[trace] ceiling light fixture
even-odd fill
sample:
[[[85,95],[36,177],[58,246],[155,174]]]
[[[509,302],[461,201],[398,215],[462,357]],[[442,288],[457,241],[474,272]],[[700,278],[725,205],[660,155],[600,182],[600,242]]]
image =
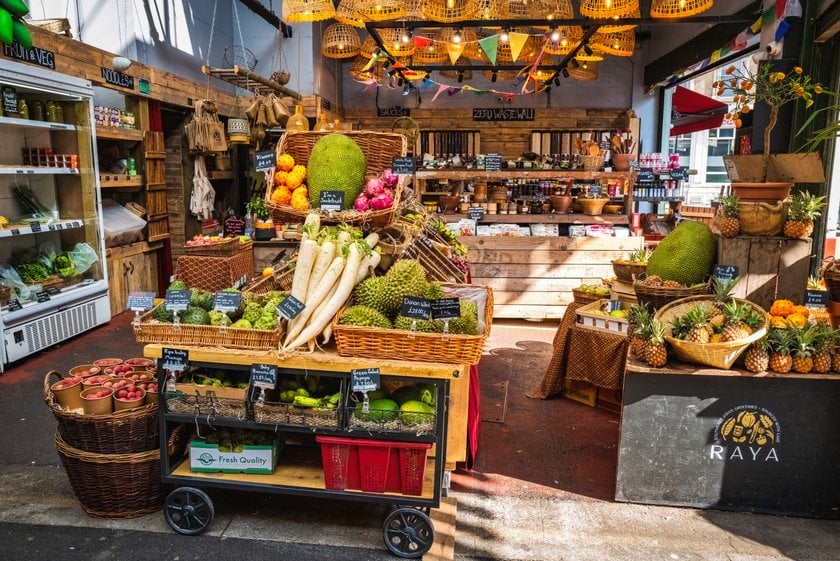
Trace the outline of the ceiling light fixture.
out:
[[[461,30],[460,28],[456,28],[452,36],[452,42],[456,44],[460,44],[462,39],[461,34]]]
[[[502,33],[500,34],[499,39],[502,43],[504,43],[508,42],[509,38],[509,30],[508,28],[504,28]]]
[[[450,10],[454,10],[455,8],[456,3],[455,0],[446,0],[446,8]]]
[[[559,30],[555,28],[552,32],[550,37],[552,42],[556,42],[560,40],[560,34]]]
[[[406,43],[406,44],[410,42],[412,38],[412,34],[411,30],[404,30],[403,34],[401,35],[401,39],[402,43]]]

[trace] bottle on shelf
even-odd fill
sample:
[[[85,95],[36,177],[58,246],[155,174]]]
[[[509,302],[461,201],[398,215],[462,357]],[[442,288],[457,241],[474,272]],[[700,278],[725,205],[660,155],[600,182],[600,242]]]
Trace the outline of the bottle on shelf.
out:
[[[245,216],[245,221],[244,234],[248,236],[253,239],[255,235],[255,227],[254,223],[253,216],[249,211]]]

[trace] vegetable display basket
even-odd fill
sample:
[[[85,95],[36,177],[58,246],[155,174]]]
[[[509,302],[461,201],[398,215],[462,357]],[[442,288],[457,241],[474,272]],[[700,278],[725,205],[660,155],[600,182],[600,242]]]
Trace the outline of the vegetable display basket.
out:
[[[157,403],[151,403],[138,408],[104,415],[88,415],[64,409],[58,405],[50,388],[52,384],[60,380],[62,376],[57,371],[50,371],[45,375],[43,392],[44,400],[58,422],[58,434],[66,444],[81,451],[100,454],[121,454],[136,453],[155,450],[159,447],[159,412]]]
[[[763,314],[765,320],[763,325],[757,329],[748,337],[728,342],[706,343],[697,343],[676,338],[671,335],[671,321],[678,316],[682,315],[698,304],[705,302],[711,304],[715,299],[711,296],[703,296],[695,295],[673,301],[665,305],[656,312],[654,317],[659,320],[665,325],[666,333],[665,338],[674,350],[679,360],[685,362],[696,363],[722,369],[729,369],[739,357],[752,343],[765,335],[769,328],[770,317],[762,308],[755,304],[746,300],[736,298],[737,303],[748,304]]]
[[[248,292],[256,294],[264,294],[268,292],[277,290],[287,292],[291,290],[292,281],[294,276],[294,269],[285,269],[287,270],[277,271],[270,276],[261,278],[253,282],[242,289],[243,292]]]
[[[602,214],[603,209],[610,199],[608,198],[580,199],[580,198],[576,200],[581,207],[583,214],[590,215],[598,215]]]
[[[602,298],[602,296],[585,291],[580,288],[573,288],[572,291],[575,303],[582,304],[588,304],[596,301]]]
[[[632,262],[616,260],[612,260],[611,262],[614,273],[619,281],[632,284],[634,280],[634,277],[638,277],[646,272],[647,262]]]
[[[647,285],[642,282],[646,275],[639,276],[636,276],[633,285],[636,296],[639,303],[658,309],[673,301],[691,296],[703,295],[711,292],[711,278],[704,283],[689,287],[664,287]]]
[[[231,256],[216,256],[184,255],[179,257],[176,262],[175,271],[176,278],[183,280],[189,287],[200,288],[213,292],[234,286],[238,286],[251,280],[254,276],[254,260],[253,249],[240,251]]]
[[[830,296],[830,299],[835,302],[840,302],[840,260],[831,259],[824,267],[822,271],[822,277]]]
[[[213,244],[194,246],[184,246],[184,250],[187,255],[210,256],[216,257],[223,256],[233,256],[241,250],[239,238],[227,238]]]
[[[134,332],[137,343],[152,343],[245,349],[266,350],[277,349],[280,341],[285,331],[285,322],[281,322],[280,326],[272,330],[246,329],[229,327],[222,329],[218,326],[207,325],[179,324],[164,322],[153,319],[154,312],[164,303],[162,303],[141,316],[140,324],[134,326]]]
[[[367,177],[376,176],[391,167],[393,156],[406,156],[406,140],[402,134],[371,131],[341,131],[341,133],[353,139],[360,147],[365,155]],[[394,191],[394,200],[392,206],[386,209],[361,212],[351,209],[339,211],[319,211],[322,224],[346,223],[376,227],[384,227],[392,222],[399,207],[402,191],[407,180],[407,176],[400,176],[400,180]],[[330,133],[330,131],[290,131],[283,135],[277,145],[277,155],[290,154],[296,163],[307,165],[312,148],[318,140]],[[265,204],[271,210],[272,218],[277,222],[303,222],[311,210],[298,210],[286,205],[279,205],[271,201],[272,181],[269,180],[265,195]]]
[[[485,341],[489,335],[492,324],[493,312],[493,296],[492,289],[478,285],[459,285],[442,283],[448,297],[455,297],[460,289],[471,289],[484,292],[486,296],[483,307],[479,304],[479,321],[483,317],[484,328],[480,335],[467,335],[417,332],[413,333],[403,330],[343,325],[337,322],[346,306],[333,318],[332,327],[339,355],[370,358],[398,357],[402,360],[411,360],[457,364],[477,364],[481,357]]]

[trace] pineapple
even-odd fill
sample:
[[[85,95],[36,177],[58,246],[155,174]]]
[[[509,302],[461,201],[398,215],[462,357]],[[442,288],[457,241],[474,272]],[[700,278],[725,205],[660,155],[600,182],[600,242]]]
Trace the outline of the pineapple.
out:
[[[745,320],[751,307],[749,304],[741,304],[734,300],[722,306],[726,318],[722,333],[722,341],[727,342],[749,337],[752,333]]]
[[[791,331],[793,336],[793,348],[792,369],[800,373],[808,373],[813,370],[814,362],[813,358],[815,333],[812,325],[807,325],[803,327],[791,327]]]
[[[719,211],[723,217],[719,225],[720,235],[725,238],[733,238],[739,234],[740,230],[740,224],[738,212],[738,200],[736,196],[732,195],[728,195],[720,198],[720,204]]]
[[[769,350],[768,336],[764,336],[755,342],[749,347],[744,356],[744,360],[745,366],[749,371],[757,373],[767,371],[769,364]]]
[[[665,332],[665,328],[663,323],[656,319],[650,321],[650,332],[645,352],[645,360],[648,365],[652,367],[657,368],[664,366],[667,362],[667,351],[664,338]]]
[[[770,355],[768,365],[773,372],[781,373],[785,373],[789,372],[792,366],[792,359],[790,355],[791,339],[790,332],[786,329],[772,329],[768,337],[768,342]]]
[[[697,343],[708,343],[712,332],[712,326],[708,323],[709,317],[709,310],[703,305],[698,305],[689,310],[687,317],[690,327],[685,335],[684,340]]]
[[[832,369],[832,357],[830,352],[834,342],[835,336],[834,330],[823,322],[815,323],[813,327],[815,333],[814,340],[813,367],[813,371],[819,373],[825,373]]]
[[[643,350],[646,343],[645,339],[646,327],[649,323],[651,317],[649,308],[641,304],[632,304],[628,313],[628,332],[630,352],[637,358],[643,357]]]
[[[714,297],[713,306],[715,310],[722,313],[723,305],[731,300],[732,296],[732,292],[738,281],[738,277],[735,277],[724,279],[717,277],[713,277],[712,282]]]
[[[791,201],[787,218],[784,224],[783,232],[786,237],[793,238],[807,238],[811,236],[813,229],[815,219],[820,216],[820,212],[825,205],[826,196],[815,196],[807,191],[800,191],[791,197]]]

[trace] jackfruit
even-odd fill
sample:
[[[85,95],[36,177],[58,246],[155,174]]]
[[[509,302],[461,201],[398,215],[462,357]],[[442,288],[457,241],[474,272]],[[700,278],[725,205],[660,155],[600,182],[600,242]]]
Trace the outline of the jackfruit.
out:
[[[705,282],[715,263],[717,245],[716,238],[708,226],[702,223],[690,220],[683,220],[669,233],[660,241],[649,258],[646,271],[648,276],[658,276],[665,280],[675,280],[686,287]]]
[[[353,305],[346,309],[339,319],[339,324],[382,328],[389,329],[393,327],[389,319],[379,311],[372,307],[361,305]]]
[[[307,166],[308,180],[308,195],[311,206],[316,208],[320,206],[320,192],[325,191],[340,191],[344,193],[342,210],[350,208],[355,198],[361,191],[364,185],[366,169],[366,160],[363,151],[353,139],[346,135],[338,133],[332,133],[324,136],[315,143],[311,151]]]
[[[388,313],[396,313],[401,309],[404,296],[425,297],[428,282],[426,278],[426,271],[418,261],[410,259],[399,259],[389,268],[384,277],[380,300],[382,308]]]

